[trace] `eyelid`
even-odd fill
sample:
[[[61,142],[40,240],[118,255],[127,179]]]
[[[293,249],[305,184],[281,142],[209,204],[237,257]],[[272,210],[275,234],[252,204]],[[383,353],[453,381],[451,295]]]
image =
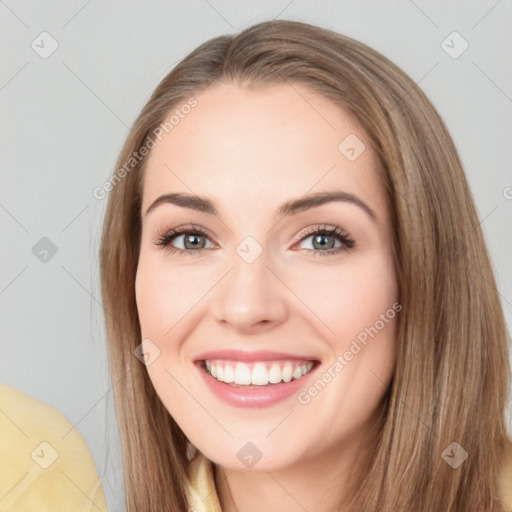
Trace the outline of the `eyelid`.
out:
[[[328,224],[323,223],[311,225],[303,229],[297,234],[295,238],[294,245],[299,242],[304,240],[307,237],[318,232],[323,230],[327,231],[331,234],[342,234],[348,238],[352,238],[349,232],[339,226]]]
[[[157,244],[158,241],[167,236],[174,236],[176,237],[181,236],[188,231],[193,232],[197,232],[202,235],[206,236],[210,241],[216,245],[221,246],[218,242],[214,242],[215,238],[211,232],[207,229],[203,227],[196,224],[190,223],[180,225],[173,228],[164,228],[158,231],[153,239],[153,243]]]

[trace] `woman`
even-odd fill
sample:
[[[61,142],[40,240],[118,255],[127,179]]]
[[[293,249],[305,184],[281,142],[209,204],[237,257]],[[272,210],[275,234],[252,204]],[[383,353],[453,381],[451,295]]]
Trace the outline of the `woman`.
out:
[[[162,80],[133,125],[111,180],[100,258],[110,360],[123,445],[127,510],[221,510],[410,511],[495,511],[510,508],[510,443],[503,418],[509,385],[506,327],[492,271],[470,191],[457,152],[441,118],[416,84],[389,60],[363,44],[327,30],[296,22],[278,21],[258,24],[235,36],[217,37],[196,49]]]

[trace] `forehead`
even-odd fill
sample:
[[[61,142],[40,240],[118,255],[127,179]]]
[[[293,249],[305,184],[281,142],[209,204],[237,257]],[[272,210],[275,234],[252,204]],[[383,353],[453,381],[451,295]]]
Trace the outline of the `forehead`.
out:
[[[298,84],[281,84],[249,89],[235,84],[222,84],[213,87],[196,96],[197,104],[164,134],[149,155],[143,185],[143,212],[158,195],[173,192],[183,192],[212,197],[219,205],[228,200],[232,209],[255,211],[269,208],[269,203],[280,204],[290,198],[313,192],[335,189],[358,195],[382,216],[386,215],[384,191],[376,170],[375,159],[366,133],[348,113],[330,101]]]

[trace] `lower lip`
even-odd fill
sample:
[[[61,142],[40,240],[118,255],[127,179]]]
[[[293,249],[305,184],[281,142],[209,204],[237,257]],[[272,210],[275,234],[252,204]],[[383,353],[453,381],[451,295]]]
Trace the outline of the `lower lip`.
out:
[[[288,398],[297,393],[302,389],[309,379],[310,375],[316,370],[318,363],[304,376],[286,383],[273,384],[256,388],[246,387],[237,387],[227,383],[221,382],[214,378],[207,372],[203,366],[204,363],[195,363],[209,389],[220,399],[232,406],[243,408],[262,408],[274,405]]]

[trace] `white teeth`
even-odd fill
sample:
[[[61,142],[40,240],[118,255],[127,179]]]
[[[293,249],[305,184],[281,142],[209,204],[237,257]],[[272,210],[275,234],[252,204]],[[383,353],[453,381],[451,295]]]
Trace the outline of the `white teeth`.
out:
[[[312,361],[302,364],[291,362],[282,361],[281,363],[275,362],[271,363],[259,362],[252,364],[248,364],[240,362],[236,363],[229,361],[205,361],[206,371],[220,382],[233,383],[239,385],[255,385],[262,386],[283,382],[287,383],[294,379],[298,379],[307,374],[312,369],[313,365]]]
[[[252,371],[251,382],[254,385],[267,385],[269,381],[268,373],[264,365],[260,363],[256,363]]]
[[[233,383],[234,381],[234,370],[232,366],[230,365],[225,365],[224,370],[224,382],[229,383]]]
[[[275,384],[275,383],[279,383],[281,380],[282,374],[280,366],[276,363],[274,363],[270,368],[268,375],[269,375],[269,382]]]
[[[234,383],[242,385],[251,385],[251,372],[249,366],[243,363],[237,363],[234,374]]]
[[[301,366],[297,366],[294,370],[292,375],[294,379],[297,379],[301,377],[302,375],[302,368]],[[211,374],[214,376],[216,376],[212,374],[214,373]]]
[[[286,383],[291,381],[293,376],[293,369],[291,364],[286,364],[282,372],[282,377],[284,382]]]

